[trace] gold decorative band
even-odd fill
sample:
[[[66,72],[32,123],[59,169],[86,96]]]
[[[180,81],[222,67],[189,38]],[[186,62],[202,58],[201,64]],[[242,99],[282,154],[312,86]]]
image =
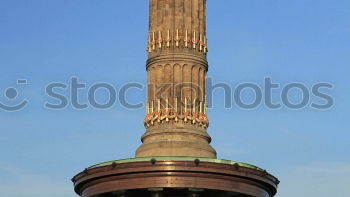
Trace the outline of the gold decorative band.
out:
[[[163,35],[164,35],[162,31],[154,32],[150,32],[149,34],[147,51],[150,53],[154,51],[158,48],[159,49],[166,48],[170,48],[171,46],[178,47],[192,48],[193,50],[197,50],[201,52],[206,53],[208,52],[207,44],[207,40],[206,36],[200,33],[199,34],[195,31],[190,35],[189,31],[187,29],[183,32],[178,29],[174,32],[172,32],[169,30],[165,33],[166,36],[163,40]]]
[[[192,106],[189,110],[187,105],[187,101],[186,97],[184,106],[182,110],[178,110],[177,104],[177,100],[175,97],[175,104],[174,108],[169,108],[168,99],[166,99],[166,107],[162,109],[160,99],[158,99],[157,106],[155,106],[153,101],[147,104],[146,109],[147,113],[144,122],[145,127],[148,128],[156,123],[160,123],[173,121],[177,122],[182,121],[188,123],[194,124],[208,129],[209,123],[207,116],[207,110],[206,105],[201,101],[197,107],[195,99]],[[199,107],[199,111],[197,108]]]

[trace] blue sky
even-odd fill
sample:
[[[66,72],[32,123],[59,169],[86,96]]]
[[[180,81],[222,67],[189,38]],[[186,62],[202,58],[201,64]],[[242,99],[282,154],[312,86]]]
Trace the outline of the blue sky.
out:
[[[145,68],[148,20],[148,1],[112,0],[97,1],[41,0],[1,0],[0,8],[0,102],[13,106],[26,98],[30,102],[23,110],[11,113],[0,110],[0,191],[6,197],[62,197],[75,197],[70,178],[88,166],[110,160],[133,157],[135,149],[140,145],[140,137],[145,130],[143,126],[144,109],[128,110],[117,104],[113,108],[106,110],[89,109],[75,110],[70,106],[62,110],[55,111],[44,108],[45,101],[53,102],[45,93],[45,87],[49,82],[67,82],[74,75],[89,86],[99,82],[107,82],[118,88],[128,82],[147,83]],[[262,85],[265,77],[271,77],[273,81],[282,85],[292,82],[300,82],[309,87],[318,82],[333,83],[334,89],[327,91],[335,100],[335,105],[330,109],[321,111],[308,107],[298,110],[291,110],[284,107],[277,110],[269,110],[263,104],[253,110],[243,110],[234,105],[232,109],[224,109],[222,90],[214,93],[214,106],[209,112],[211,124],[209,131],[219,157],[254,164],[266,169],[281,180],[278,197],[302,196],[307,197],[350,196],[350,171],[349,144],[350,76],[350,1],[343,0],[208,0],[209,76],[216,82],[225,82],[234,87],[243,82],[251,82]],[[128,94],[131,101],[135,102],[145,100],[145,91],[132,90]],[[10,102],[2,93],[9,87],[17,88],[19,96]],[[16,85],[16,79],[28,79],[28,85]],[[81,102],[86,102],[84,89],[81,94]],[[278,102],[278,89],[274,97]],[[295,91],[292,96],[299,97]],[[62,92],[69,96],[67,91]]]

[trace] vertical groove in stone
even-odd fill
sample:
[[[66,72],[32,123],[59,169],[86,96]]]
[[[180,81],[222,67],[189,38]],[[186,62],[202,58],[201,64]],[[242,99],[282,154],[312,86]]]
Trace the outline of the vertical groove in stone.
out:
[[[177,98],[178,103],[177,108],[178,113],[180,111],[180,107],[179,103],[180,103],[182,97],[181,95],[181,91],[182,75],[182,70],[180,65],[179,64],[175,64],[174,67],[174,97]]]
[[[158,1],[157,6],[157,28],[156,26],[155,31],[160,31],[162,30],[161,28],[163,27],[163,23],[164,7],[164,1],[166,0],[156,0]]]
[[[173,97],[172,92],[172,83],[173,85],[172,76],[172,69],[173,65],[167,64],[164,69],[164,83],[165,93],[163,97],[163,100],[168,99],[168,100],[171,105],[172,97]]]
[[[197,100],[198,104],[202,101],[201,98],[202,93],[201,90],[202,92],[201,83],[200,79],[201,81],[200,72],[200,66],[198,66],[196,72],[197,70],[197,77],[196,75],[197,81]]]
[[[153,14],[153,8],[154,0],[150,0],[149,3],[149,30],[153,29],[153,22],[154,21]]]
[[[168,0],[169,2],[169,12],[171,17],[169,19],[169,25],[168,30],[170,30],[170,35],[173,40],[173,36],[175,35],[175,28],[174,30],[175,22],[175,5],[174,0]],[[173,49],[173,44],[172,47]]]
[[[185,101],[185,99],[187,100],[187,104],[189,104],[192,98],[191,82],[192,74],[191,75],[192,70],[192,66],[188,64],[185,64],[183,67],[183,89],[182,87],[183,96],[182,100]]]
[[[192,97],[191,101],[192,105],[194,104],[194,100],[196,100],[198,103],[198,88],[199,84],[198,77],[198,66],[196,65],[192,67],[192,84],[191,82],[192,86]]]
[[[205,70],[202,68],[200,68],[199,76],[200,80],[199,78],[201,90],[200,100],[205,104],[204,101],[205,103],[205,93],[206,95],[205,88]]]
[[[182,20],[181,22],[182,36],[184,36],[186,28],[185,25],[185,17],[186,19],[185,12],[185,0],[178,0],[181,1],[181,10],[180,8],[181,13],[182,17],[181,15]]]
[[[151,73],[150,77],[151,84],[150,84],[152,89],[150,91],[151,98],[149,98],[149,102],[155,101],[156,100],[155,96],[156,98],[157,82],[157,71],[158,73],[157,67],[151,67]]]
[[[207,31],[206,33],[206,27],[207,21],[206,16],[207,10],[206,12],[207,8],[206,7],[207,3],[206,5],[206,0],[202,0],[204,1],[203,10],[204,8],[203,13],[203,28],[204,28],[203,32],[206,36]]]
[[[152,11],[153,9],[153,0],[150,0],[149,7],[149,29],[151,29],[153,21]]]
[[[193,27],[192,32],[196,31],[197,33],[197,35],[199,35],[198,32],[198,20],[199,22],[198,17],[198,0],[192,0],[192,29]]]
[[[175,2],[175,21],[174,30],[179,29],[180,31],[184,28],[182,27],[183,21],[183,8],[182,6],[183,0],[174,0]]]
[[[147,69],[148,77],[148,87],[147,91],[148,89],[147,94],[147,103],[149,103],[152,98],[152,89],[154,89],[150,86],[152,86],[152,75],[151,68],[149,68]]]
[[[162,32],[166,32],[170,29],[171,23],[171,11],[170,7],[171,9],[170,1],[173,1],[171,0],[163,0],[165,1],[164,12],[164,19],[163,28]]]
[[[160,96],[158,91],[157,93],[157,91],[161,89],[163,74],[163,67],[162,65],[158,65],[157,67],[156,65],[156,85],[157,89],[156,90],[156,95],[155,95],[156,97],[154,102],[157,104],[157,99],[161,97],[161,94]]]
[[[184,11],[185,19],[185,30],[189,30],[188,31],[190,34],[192,30],[191,29],[192,22],[191,17],[191,0],[184,0],[184,5],[185,3],[184,7],[185,13]]]
[[[205,31],[204,33],[204,0],[199,0],[199,19],[200,33],[204,35]]]
[[[172,32],[174,32],[176,31],[176,26],[175,28],[176,20],[176,0],[171,0],[171,7],[172,5],[171,10],[172,15],[171,22],[171,28]],[[174,33],[172,34],[176,35]]]

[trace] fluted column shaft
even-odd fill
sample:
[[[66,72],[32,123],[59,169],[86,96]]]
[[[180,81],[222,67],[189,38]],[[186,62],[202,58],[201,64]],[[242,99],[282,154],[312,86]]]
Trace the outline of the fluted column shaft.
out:
[[[191,156],[216,157],[216,152],[209,144],[211,140],[210,136],[205,132],[209,124],[207,115],[205,91],[206,75],[208,69],[207,54],[208,50],[207,46],[206,29],[206,0],[150,0],[150,17],[147,53],[148,52],[147,68],[148,76],[148,95],[146,111],[145,126],[147,131],[142,138],[144,144],[137,150],[137,156]],[[156,150],[156,147],[164,147],[161,149]]]

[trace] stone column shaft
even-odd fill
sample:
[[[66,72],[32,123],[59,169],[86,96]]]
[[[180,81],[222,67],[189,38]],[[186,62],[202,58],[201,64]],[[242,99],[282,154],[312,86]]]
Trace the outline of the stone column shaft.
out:
[[[155,156],[180,156],[207,157],[216,158],[216,151],[209,144],[212,138],[206,133],[209,123],[207,115],[205,91],[206,81],[206,74],[208,69],[207,54],[206,21],[206,0],[150,0],[150,8],[148,45],[147,49],[148,57],[146,68],[148,73],[148,96],[146,110],[145,126],[147,130],[145,134],[142,138],[143,145],[138,149],[136,154],[138,157]]]

